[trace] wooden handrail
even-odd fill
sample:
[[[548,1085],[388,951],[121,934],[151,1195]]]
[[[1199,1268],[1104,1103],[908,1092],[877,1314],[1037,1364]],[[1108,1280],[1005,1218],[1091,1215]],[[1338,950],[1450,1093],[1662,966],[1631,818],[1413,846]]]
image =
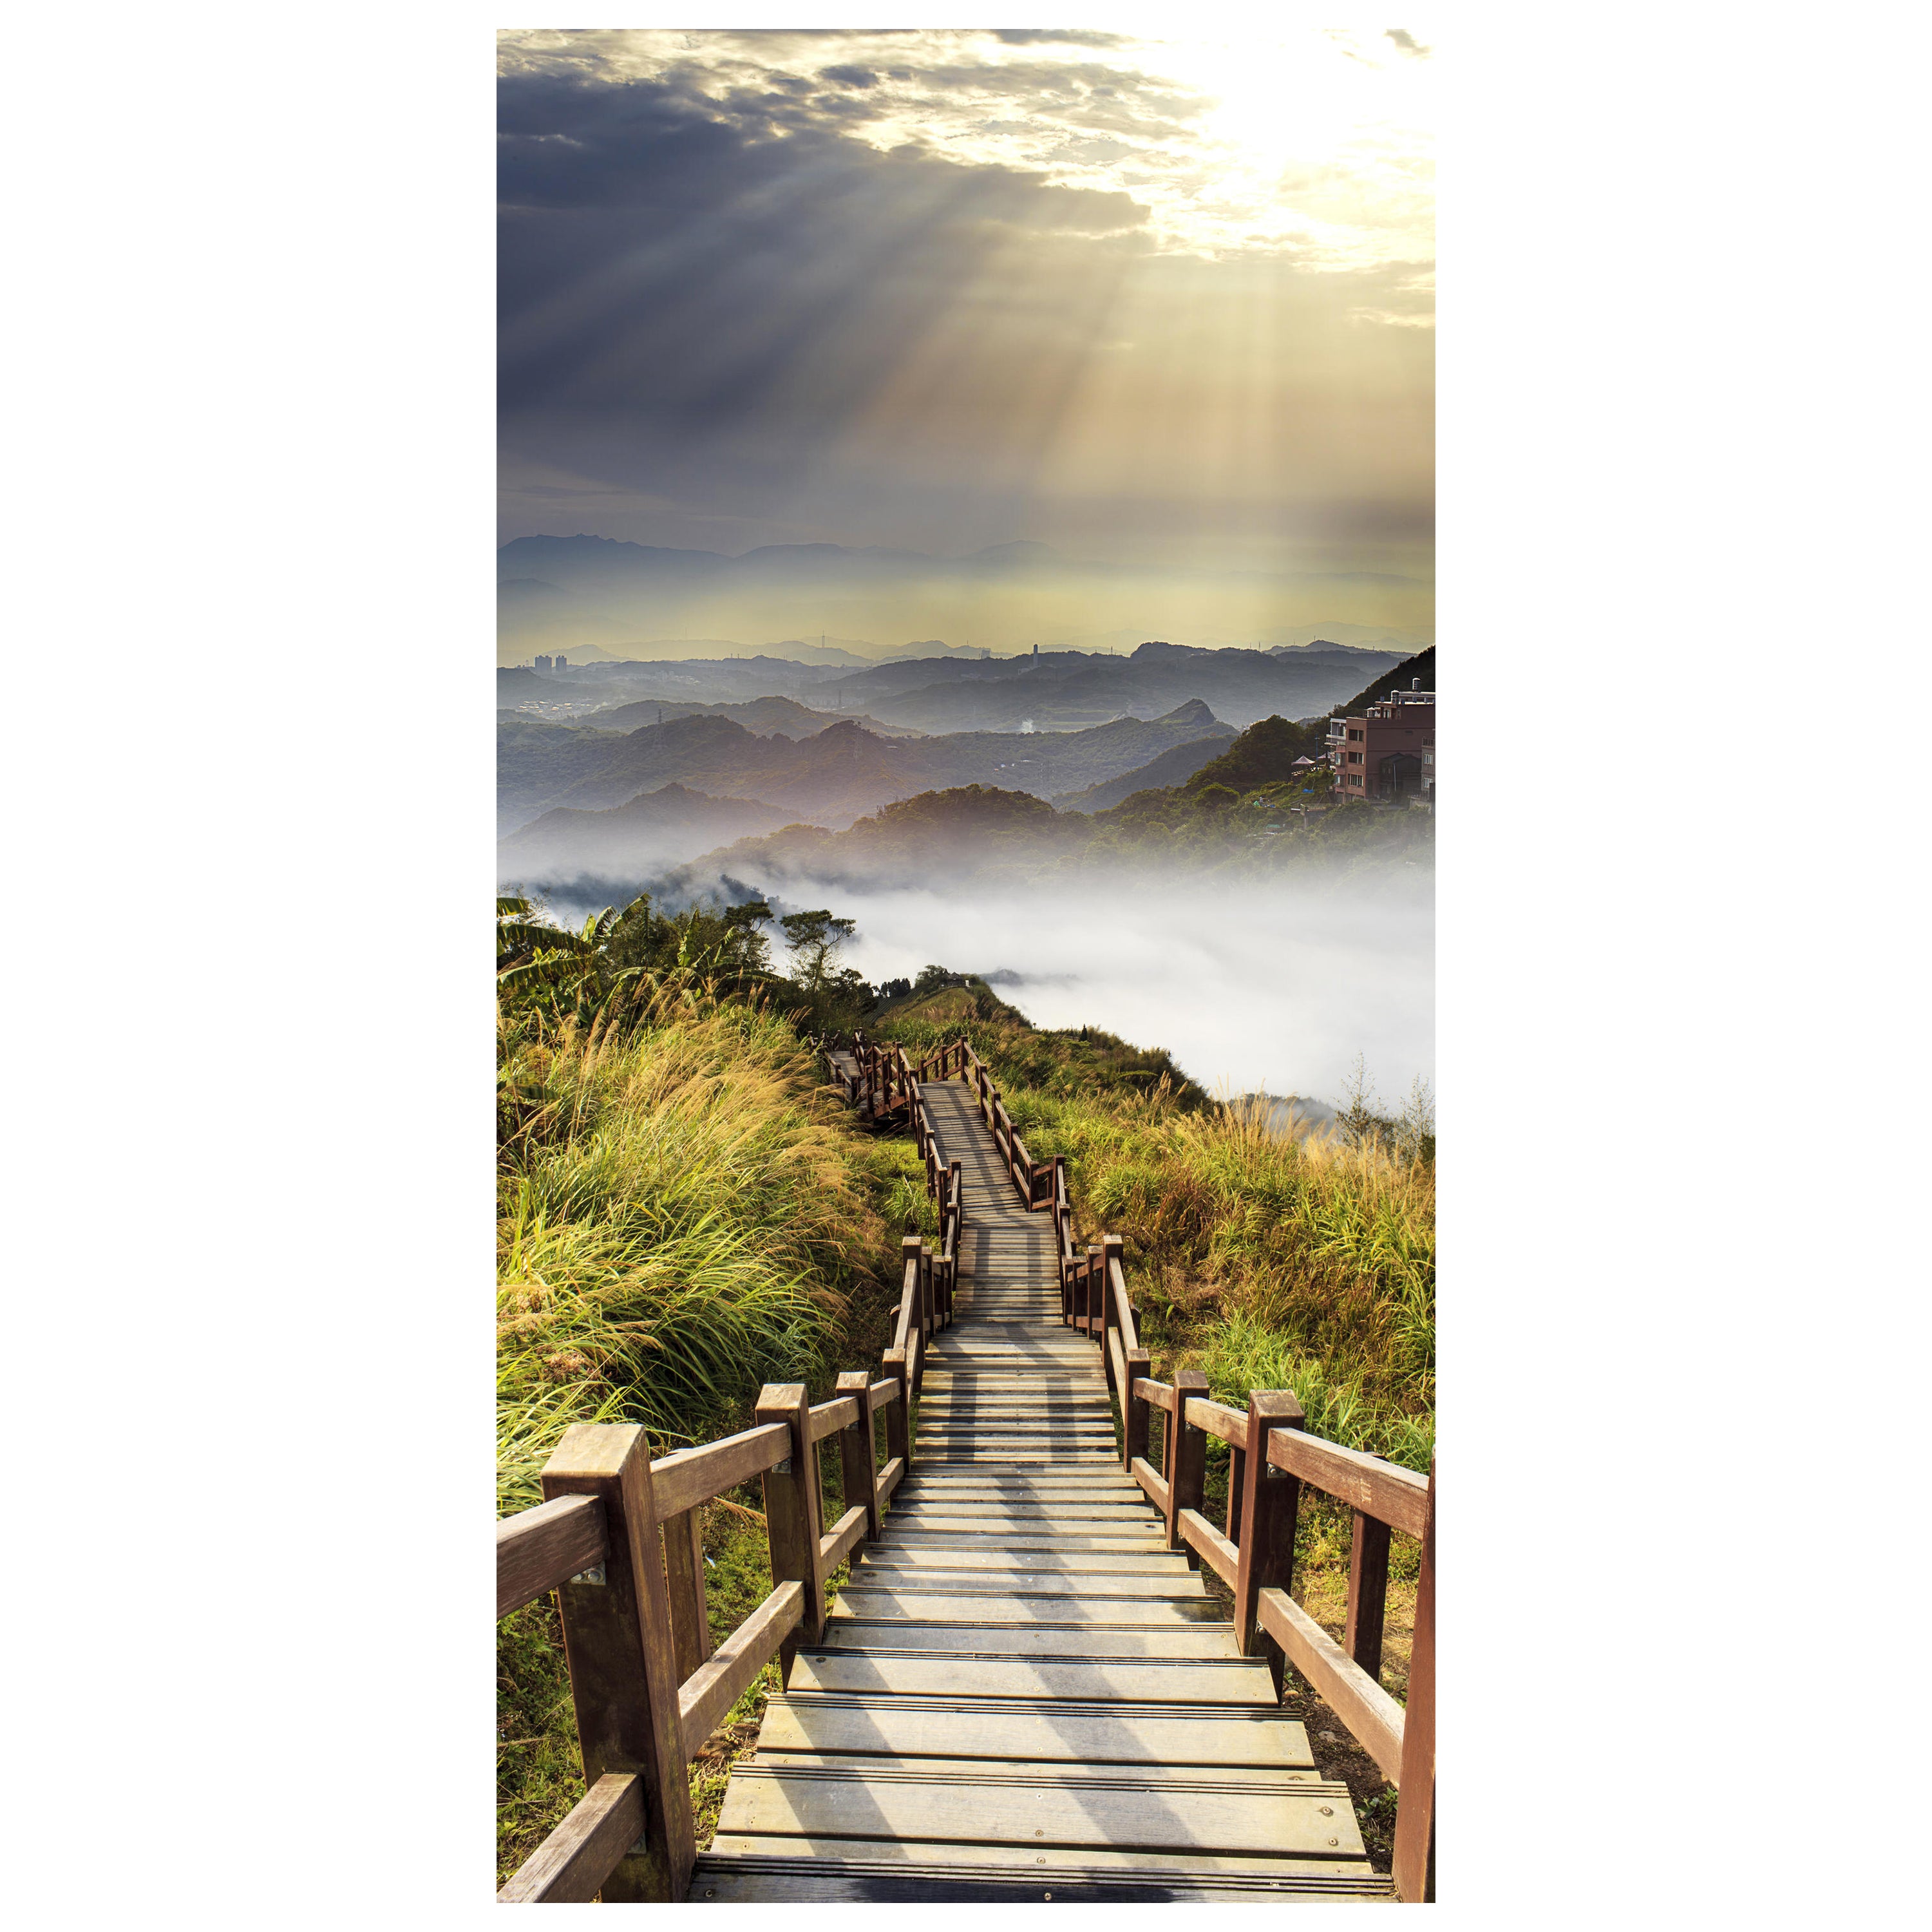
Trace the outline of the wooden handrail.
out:
[[[1426,1478],[1386,1460],[1296,1431],[1270,1430],[1267,1456],[1270,1464],[1304,1480],[1401,1532],[1420,1539],[1426,1522],[1430,1485]]]
[[[860,1410],[856,1397],[848,1396],[814,1406],[810,1411],[809,1439],[814,1444],[856,1422]]]
[[[1188,1424],[1244,1452],[1249,1449],[1248,1418],[1240,1412],[1210,1400],[1192,1398],[1186,1404],[1185,1419]]]
[[[870,1384],[868,1393],[876,1409],[896,1402],[899,1397],[899,1384],[896,1378],[889,1377]]]
[[[1239,1556],[1235,1544],[1216,1531],[1208,1520],[1197,1510],[1190,1508],[1178,1512],[1178,1521],[1183,1538],[1198,1552],[1232,1590],[1237,1583]]]
[[[596,1783],[497,1893],[498,1903],[590,1903],[614,1874],[630,1847],[645,1833],[646,1821],[644,1781],[634,1773],[606,1773]]]
[[[496,1526],[497,1615],[499,1620],[578,1574],[596,1569],[606,1561],[608,1545],[603,1502],[596,1496],[568,1495],[500,1520]]]
[[[766,1426],[745,1431],[714,1442],[678,1451],[652,1463],[652,1476],[662,1516],[677,1516],[771,1468],[788,1454],[788,1438],[783,1428]]]
[[[794,1579],[778,1586],[719,1648],[715,1654],[680,1688],[680,1719],[686,1762],[694,1757],[716,1724],[778,1652],[785,1639],[799,1626],[805,1612],[804,1585]]]

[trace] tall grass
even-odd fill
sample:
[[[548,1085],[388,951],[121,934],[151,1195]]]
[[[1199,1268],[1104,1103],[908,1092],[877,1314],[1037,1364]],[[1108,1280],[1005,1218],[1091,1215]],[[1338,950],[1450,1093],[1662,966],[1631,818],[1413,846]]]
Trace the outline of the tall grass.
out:
[[[574,1421],[620,1419],[645,1424],[656,1448],[706,1438],[738,1426],[763,1382],[822,1380],[835,1366],[828,1352],[847,1327],[855,1284],[877,1282],[887,1232],[865,1184],[861,1151],[832,1101],[818,1094],[811,1059],[783,1017],[742,1005],[716,1006],[658,994],[624,1028],[600,1034],[507,1028],[501,1053],[506,1125],[499,1178],[499,1508],[524,1508],[538,1499],[536,1474],[565,1428]]]
[[[586,1030],[523,1012],[500,1022],[499,1082],[498,1488],[501,1512],[540,1501],[538,1474],[566,1428],[578,1421],[641,1422],[656,1452],[745,1427],[763,1383],[802,1381],[822,1396],[836,1370],[869,1364],[883,1345],[898,1284],[890,1271],[902,1225],[932,1226],[919,1161],[910,1144],[868,1139],[819,1084],[814,1060],[782,1014],[660,984],[628,1005],[617,1027]],[[499,1625],[499,1878],[508,1875],[583,1794],[580,1767],[554,1610],[545,1600]],[[770,1588],[765,1537],[754,1488],[706,1509],[704,1524],[713,1639],[722,1640]],[[730,1753],[750,1738],[767,1684],[741,1697],[724,1738],[693,1767],[694,1798],[704,1832],[715,1818]]]
[[[1154,1336],[1178,1348],[1174,1365],[1200,1366],[1231,1401],[1257,1388],[1294,1388],[1312,1418],[1318,1408],[1332,1420],[1335,1438],[1412,1460],[1428,1436],[1414,1428],[1432,1413],[1435,1378],[1434,1169],[1372,1144],[1355,1147],[1272,1131],[1264,1108],[1236,1105],[1183,1112],[1159,1090],[1150,1096],[1097,1095],[1069,1100],[1022,1092],[1010,1096],[1010,1108],[1036,1158],[1067,1154],[1084,1236],[1106,1230],[1125,1237],[1133,1285]]]

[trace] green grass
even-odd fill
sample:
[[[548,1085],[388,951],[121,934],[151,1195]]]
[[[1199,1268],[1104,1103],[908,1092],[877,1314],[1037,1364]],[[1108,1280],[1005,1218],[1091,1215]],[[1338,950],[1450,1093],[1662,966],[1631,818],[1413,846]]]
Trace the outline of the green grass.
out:
[[[838,1370],[876,1364],[897,1299],[897,1238],[908,1225],[932,1231],[922,1169],[910,1143],[870,1139],[819,1087],[814,1062],[782,1014],[679,993],[647,1003],[622,1030],[585,1035],[525,1017],[506,1020],[500,1040],[498,1432],[500,1514],[540,1501],[538,1473],[566,1428],[580,1420],[642,1423],[656,1454],[747,1426],[760,1386],[802,1381],[822,1400]],[[581,1769],[554,1610],[547,1599],[506,1619],[499,1628],[499,1874],[507,1877],[582,1794]],[[704,1510],[707,1594],[714,1638],[724,1637],[772,1587],[755,1484]],[[693,1768],[692,1789],[704,1836],[715,1816],[735,1739],[760,1712],[770,1682],[752,1686]],[[840,1508],[835,1455],[827,1466],[827,1510]]]

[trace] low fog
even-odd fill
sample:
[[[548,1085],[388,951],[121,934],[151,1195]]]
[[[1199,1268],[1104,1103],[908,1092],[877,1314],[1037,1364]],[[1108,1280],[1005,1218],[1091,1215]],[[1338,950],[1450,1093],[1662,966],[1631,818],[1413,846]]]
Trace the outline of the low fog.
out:
[[[825,902],[860,923],[848,958],[871,981],[914,975],[928,962],[966,972],[1016,974],[996,990],[1041,1027],[1097,1026],[1142,1047],[1162,1046],[1209,1092],[1225,1096],[1256,1091],[1336,1100],[1358,1053],[1384,1102],[1398,1102],[1417,1076],[1433,1083],[1433,899],[1273,884],[1261,890],[1030,893],[1003,899],[898,891]]]
[[[1225,1096],[1258,1091],[1336,1102],[1358,1054],[1382,1101],[1393,1110],[1418,1076],[1433,1084],[1433,896],[1426,878],[1402,883],[1285,879],[1195,889],[1155,878],[1069,887],[855,890],[850,885],[748,870],[733,875],[731,897],[760,891],[780,912],[820,905],[858,921],[858,934],[842,957],[872,982],[916,976],[925,964],[992,976],[1000,995],[1040,1027],[1097,1026],[1140,1047],[1162,1047],[1211,1094]],[[581,898],[582,885],[549,895],[553,914],[574,922],[610,901]],[[784,961],[778,934],[770,928],[776,964]]]

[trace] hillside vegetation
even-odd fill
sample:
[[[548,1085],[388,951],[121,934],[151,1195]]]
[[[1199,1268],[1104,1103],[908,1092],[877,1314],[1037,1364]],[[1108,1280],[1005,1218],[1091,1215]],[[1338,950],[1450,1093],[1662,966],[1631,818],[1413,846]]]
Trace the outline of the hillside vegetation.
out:
[[[920,1172],[909,1144],[866,1137],[825,1091],[792,1022],[769,1006],[713,998],[688,977],[670,970],[626,986],[586,1028],[568,1000],[512,994],[499,1030],[498,1486],[500,1513],[538,1502],[538,1472],[567,1426],[580,1421],[643,1423],[656,1454],[748,1426],[758,1390],[766,1382],[804,1381],[822,1400],[838,1369],[874,1364],[884,1345],[897,1283],[885,1274],[902,1227],[931,1225]],[[507,1876],[583,1794],[580,1766],[554,1609],[546,1598],[499,1624],[499,1877]],[[705,1510],[710,1621],[721,1641],[771,1588],[756,1484]],[[700,1832],[708,1838],[732,1754],[748,1742],[772,1680],[769,1674],[735,1708],[692,1771]]]
[[[871,994],[836,965],[841,922],[822,912],[786,917],[792,976],[779,976],[744,908],[660,916],[644,902],[565,934],[517,900],[499,902],[498,1508],[534,1504],[543,1461],[574,1421],[642,1423],[656,1453],[743,1428],[763,1383],[801,1380],[822,1400],[838,1369],[874,1365],[888,1337],[898,1234],[935,1227],[911,1142],[864,1132],[823,1087],[801,1028],[858,1018]],[[1298,1139],[1268,1131],[1264,1108],[1215,1103],[1159,1048],[1140,1048],[1100,1030],[1035,1028],[986,985],[932,968],[868,1025],[916,1053],[963,1036],[992,1066],[1034,1157],[1068,1156],[1081,1239],[1123,1236],[1129,1285],[1160,1372],[1198,1366],[1216,1397],[1242,1407],[1251,1388],[1293,1389],[1316,1432],[1425,1470],[1434,1444],[1433,1138],[1354,1109],[1352,1138]],[[554,1604],[546,1598],[499,1624],[499,1874],[514,1870],[584,1792]],[[771,1587],[758,1484],[706,1505],[702,1527],[712,1628],[722,1640]],[[1311,1500],[1300,1521],[1298,1595],[1334,1630],[1346,1567],[1347,1512]],[[708,1843],[731,1762],[752,1744],[776,1666],[748,1690],[699,1753],[691,1776],[700,1843]],[[1412,1563],[1399,1549],[1392,1584],[1388,1685],[1402,1689]],[[1209,1513],[1225,1502],[1226,1451],[1209,1448]],[[828,1508],[842,1508],[836,1468],[827,1468]],[[1372,1823],[1388,1793],[1364,1785]]]

